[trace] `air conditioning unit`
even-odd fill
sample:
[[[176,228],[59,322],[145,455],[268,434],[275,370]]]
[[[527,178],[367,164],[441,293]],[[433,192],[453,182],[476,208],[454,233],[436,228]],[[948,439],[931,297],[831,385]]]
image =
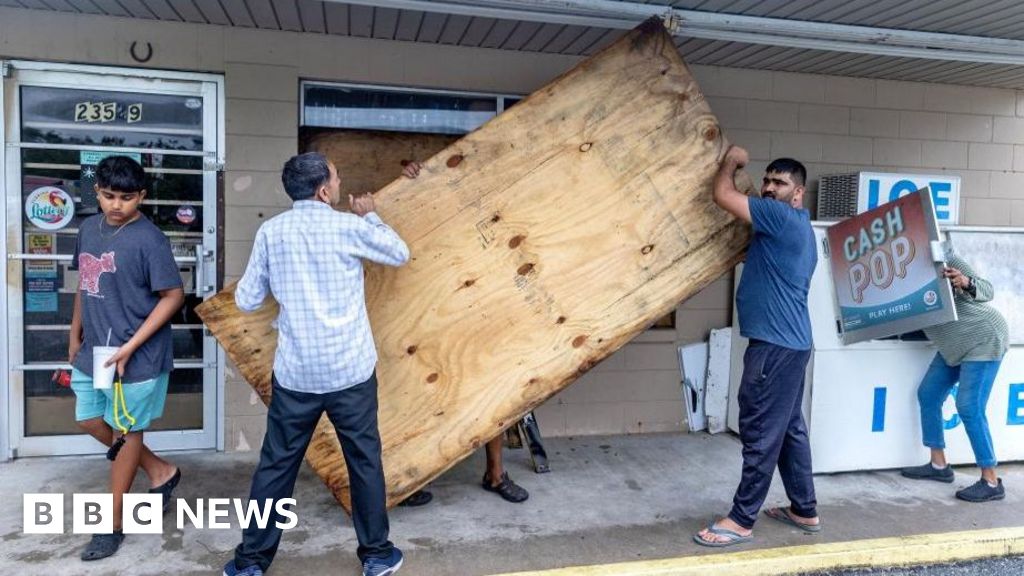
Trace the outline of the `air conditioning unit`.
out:
[[[817,199],[817,220],[828,221],[845,219],[857,215],[859,177],[859,173],[849,173],[820,176]]]

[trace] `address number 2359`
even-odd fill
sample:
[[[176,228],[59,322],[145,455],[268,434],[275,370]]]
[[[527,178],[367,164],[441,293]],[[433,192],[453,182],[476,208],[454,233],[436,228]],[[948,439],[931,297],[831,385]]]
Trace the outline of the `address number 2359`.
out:
[[[129,124],[142,121],[143,105],[139,104],[120,105],[115,102],[80,102],[75,105],[75,122],[96,122],[105,123],[112,122],[121,118]]]

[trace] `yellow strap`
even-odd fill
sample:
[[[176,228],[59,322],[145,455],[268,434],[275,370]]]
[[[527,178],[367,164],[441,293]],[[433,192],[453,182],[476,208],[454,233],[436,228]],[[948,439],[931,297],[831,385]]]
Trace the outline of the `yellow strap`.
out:
[[[119,379],[120,400],[123,412],[125,416],[133,427],[136,423],[136,419],[129,413],[126,403],[125,395],[123,390],[123,386]]]
[[[122,434],[127,434],[130,429],[121,423],[118,412],[118,406],[119,402],[124,415],[133,427],[137,420],[128,412],[122,382],[120,376],[115,384],[114,397],[114,415],[115,423]]]
[[[121,423],[118,412],[119,408],[118,404],[118,400],[122,385],[119,379],[114,386],[114,396],[113,400],[114,408],[114,417],[115,423],[119,430],[125,435],[129,430]]]

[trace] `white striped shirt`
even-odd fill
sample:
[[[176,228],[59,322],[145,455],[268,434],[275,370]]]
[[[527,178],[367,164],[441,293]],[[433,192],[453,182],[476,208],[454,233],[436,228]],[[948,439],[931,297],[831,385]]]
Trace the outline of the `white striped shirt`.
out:
[[[367,380],[373,372],[377,358],[365,304],[363,259],[391,266],[400,266],[408,260],[409,250],[404,241],[373,212],[361,217],[351,213],[339,212],[318,200],[295,201],[292,209],[267,221],[259,228],[247,268],[235,291],[235,303],[242,311],[253,311],[261,306],[269,291],[280,304],[280,312],[276,322],[279,334],[273,371],[281,387],[300,392],[325,393],[345,389]]]

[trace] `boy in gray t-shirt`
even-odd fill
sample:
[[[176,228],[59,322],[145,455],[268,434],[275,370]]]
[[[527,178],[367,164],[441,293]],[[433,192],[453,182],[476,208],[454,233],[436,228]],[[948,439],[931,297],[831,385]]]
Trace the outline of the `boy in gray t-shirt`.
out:
[[[70,384],[76,395],[76,420],[85,431],[110,448],[108,458],[112,460],[111,487],[114,503],[113,517],[114,533],[94,535],[81,556],[84,561],[97,560],[115,554],[124,537],[121,528],[123,494],[129,491],[139,466],[150,476],[151,492],[163,494],[165,510],[181,475],[177,467],[153,454],[143,443],[143,431],[162,414],[173,357],[170,319],[184,304],[182,281],[169,244],[162,232],[137,210],[146,194],[146,176],[142,166],[127,156],[110,156],[98,164],[95,187],[102,213],[81,222],[71,268],[79,271],[79,286],[76,292],[69,341],[69,360],[74,368]],[[93,388],[93,347],[107,345],[119,348],[105,365],[116,365],[115,386],[107,389]]]

